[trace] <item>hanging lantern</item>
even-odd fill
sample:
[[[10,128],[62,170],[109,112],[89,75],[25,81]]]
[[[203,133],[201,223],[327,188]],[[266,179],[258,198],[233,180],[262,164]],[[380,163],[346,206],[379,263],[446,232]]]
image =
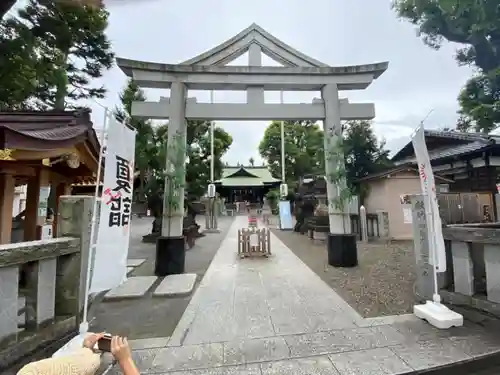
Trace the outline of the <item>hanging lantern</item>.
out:
[[[216,194],[216,188],[214,184],[209,184],[208,187],[207,194],[209,198],[215,198]]]
[[[80,165],[80,159],[77,153],[72,153],[68,155],[66,161],[67,164],[70,168],[75,169],[79,167]]]

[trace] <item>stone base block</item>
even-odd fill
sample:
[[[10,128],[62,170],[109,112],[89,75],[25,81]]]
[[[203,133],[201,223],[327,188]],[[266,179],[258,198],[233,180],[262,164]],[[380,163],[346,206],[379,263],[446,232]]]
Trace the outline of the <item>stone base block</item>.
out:
[[[203,233],[220,233],[221,231],[219,229],[215,228],[208,228],[204,230]]]
[[[156,247],[155,276],[162,277],[174,274],[180,274],[184,273],[185,265],[185,241],[183,236],[177,237],[164,237],[162,236],[157,238]]]
[[[166,276],[158,286],[152,296],[159,297],[176,297],[189,295],[193,291],[197,276],[196,274],[183,274],[179,275],[172,275]]]
[[[335,267],[354,267],[358,265],[356,236],[353,234],[333,234],[329,233],[327,240],[328,264]]]
[[[114,299],[112,300],[120,299],[139,298],[145,295],[157,279],[156,277],[152,276],[140,276],[129,278],[122,284],[116,288],[109,291],[105,296],[105,300]]]
[[[159,236],[159,234],[155,233],[151,233],[142,237],[142,242],[145,243],[156,243],[157,240]]]

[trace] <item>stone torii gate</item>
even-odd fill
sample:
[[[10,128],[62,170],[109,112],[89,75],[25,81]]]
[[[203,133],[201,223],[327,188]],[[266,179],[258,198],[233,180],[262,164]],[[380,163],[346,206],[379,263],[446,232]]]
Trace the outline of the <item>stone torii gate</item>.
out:
[[[237,35],[210,50],[180,64],[165,64],[117,58],[118,65],[126,75],[134,79],[141,87],[171,89],[170,98],[164,98],[158,102],[135,102],[132,106],[132,114],[138,117],[169,120],[166,169],[170,182],[165,186],[164,213],[161,236],[157,242],[156,274],[163,275],[174,272],[164,264],[165,259],[177,258],[174,254],[184,252],[182,229],[184,201],[186,134],[186,119],[232,121],[251,120],[323,120],[325,135],[325,147],[341,137],[341,120],[373,119],[375,115],[374,104],[349,103],[346,99],[339,99],[339,91],[365,89],[388,68],[387,62],[364,65],[333,67],[307,56],[284,43],[257,25],[253,24]],[[348,215],[329,204],[329,217],[330,233],[328,239],[328,248],[347,248],[355,251],[356,244],[355,237],[350,234],[351,227]],[[199,90],[243,90],[247,92],[247,103],[198,103],[196,99],[188,97],[188,89]],[[274,91],[321,91],[322,98],[313,99],[312,103],[302,104],[271,104],[264,101],[265,90]],[[248,66],[230,66],[226,65],[248,51],[249,55]],[[328,181],[327,190],[329,203],[339,195],[337,186]],[[262,66],[262,53],[283,65],[279,67]],[[335,170],[337,162],[326,156],[326,176]]]

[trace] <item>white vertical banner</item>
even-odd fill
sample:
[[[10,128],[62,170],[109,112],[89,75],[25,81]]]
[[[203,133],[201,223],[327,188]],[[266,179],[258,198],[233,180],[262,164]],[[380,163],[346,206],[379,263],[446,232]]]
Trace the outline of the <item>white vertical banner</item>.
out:
[[[427,220],[427,228],[429,243],[430,264],[434,265],[437,272],[446,272],[446,259],[445,246],[442,231],[442,224],[439,212],[439,208],[437,199],[435,182],[431,164],[425,140],[424,127],[420,126],[415,132],[412,138],[412,142],[415,153],[418,166],[422,192],[424,196],[424,203],[427,216],[430,220]]]
[[[109,119],[104,169],[104,178],[102,190],[100,214],[97,241],[94,258],[94,267],[91,282],[90,293],[93,293],[115,288],[126,280],[126,273],[130,231],[134,170],[135,142],[135,132],[119,122],[111,115]]]

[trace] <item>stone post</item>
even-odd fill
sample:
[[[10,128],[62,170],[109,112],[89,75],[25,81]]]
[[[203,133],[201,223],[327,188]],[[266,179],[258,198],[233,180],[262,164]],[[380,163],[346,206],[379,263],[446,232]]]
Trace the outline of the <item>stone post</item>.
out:
[[[388,239],[390,236],[389,219],[388,212],[381,210],[376,210],[378,226],[378,231],[380,238],[384,239]]]
[[[360,224],[361,237],[363,242],[366,243],[368,242],[368,238],[367,221],[366,210],[364,206],[362,205],[359,210]]]
[[[187,125],[185,117],[185,112],[187,89],[183,82],[173,82],[171,88],[170,106],[171,112],[169,120],[166,164],[165,193],[164,197],[161,236],[157,238],[155,273],[158,277],[172,274],[184,273],[185,249],[183,231],[184,205],[185,168],[186,158],[186,137]]]
[[[329,264],[335,266],[357,266],[357,260],[356,236],[351,233],[351,227],[350,216],[336,208],[333,203],[340,195],[339,186],[345,186],[346,180],[336,184],[328,177],[335,172],[339,163],[344,163],[344,158],[337,145],[341,140],[342,134],[340,112],[340,105],[338,93],[338,88],[334,83],[323,86],[322,93],[325,109],[324,132],[325,162],[325,169],[326,173],[330,231],[327,243]]]
[[[83,309],[85,294],[85,287],[87,279],[87,273],[88,263],[93,260],[91,253],[91,239],[91,225],[93,213],[94,197],[90,196],[76,195],[78,196],[61,196],[58,204],[59,210],[57,224],[57,232],[59,237],[75,237],[80,239],[80,252],[77,257],[76,253],[59,257],[57,265],[56,287],[55,304],[56,316],[65,315],[74,315],[79,316]],[[98,201],[97,210],[98,215],[100,211],[100,206]],[[99,222],[99,216],[96,217],[97,223]]]
[[[205,223],[206,229],[203,231],[206,233],[219,233],[220,231],[218,228],[218,218],[219,210],[216,198],[207,198],[205,202]]]
[[[413,195],[411,198],[413,235],[414,241],[414,249],[417,267],[416,268],[416,274],[417,278],[415,288],[414,288],[417,295],[420,299],[432,300],[434,292],[434,278],[433,267],[429,262],[430,251],[428,238],[427,225],[427,217],[424,206],[424,197],[421,195]],[[442,287],[446,280],[446,274],[438,274],[438,283],[439,287]]]
[[[11,174],[0,174],[0,244],[7,244],[11,242],[12,224],[12,209],[14,201],[15,183],[15,177]]]

